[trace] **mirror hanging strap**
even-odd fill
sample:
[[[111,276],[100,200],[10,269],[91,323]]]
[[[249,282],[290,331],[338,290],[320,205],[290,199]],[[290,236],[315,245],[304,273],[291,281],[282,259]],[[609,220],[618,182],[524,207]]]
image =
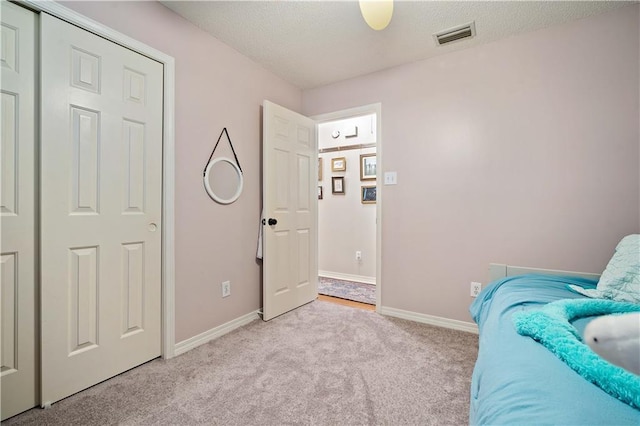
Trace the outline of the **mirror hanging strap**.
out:
[[[208,160],[203,171],[203,176],[205,176],[207,167],[208,166],[221,139],[224,133],[225,134],[226,134],[227,139],[231,148],[235,160],[241,173],[243,173],[242,169],[235,151],[231,140],[226,127],[224,127],[218,139]]]

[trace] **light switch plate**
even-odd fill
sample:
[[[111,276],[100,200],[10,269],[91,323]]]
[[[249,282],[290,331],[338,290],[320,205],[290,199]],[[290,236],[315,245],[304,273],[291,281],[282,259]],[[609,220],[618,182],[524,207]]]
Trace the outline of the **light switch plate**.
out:
[[[385,172],[384,175],[384,185],[396,185],[397,183],[397,172],[393,171],[395,172]]]

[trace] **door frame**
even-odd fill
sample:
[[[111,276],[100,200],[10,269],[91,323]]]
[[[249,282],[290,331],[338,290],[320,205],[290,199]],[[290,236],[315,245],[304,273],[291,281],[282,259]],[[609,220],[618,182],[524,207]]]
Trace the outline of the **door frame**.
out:
[[[317,124],[371,114],[376,114],[376,151],[377,163],[376,180],[377,184],[376,205],[376,312],[380,313],[382,306],[382,222],[383,181],[382,161],[382,107],[381,103],[375,103],[356,107],[309,117],[316,121],[316,137],[319,141],[318,128]]]
[[[174,205],[175,177],[175,59],[168,55],[68,8],[52,1],[21,0],[16,3],[38,12],[44,12],[152,59],[163,64],[163,142],[162,165],[162,258],[161,262],[162,324],[162,357],[167,359],[175,356],[175,219]]]

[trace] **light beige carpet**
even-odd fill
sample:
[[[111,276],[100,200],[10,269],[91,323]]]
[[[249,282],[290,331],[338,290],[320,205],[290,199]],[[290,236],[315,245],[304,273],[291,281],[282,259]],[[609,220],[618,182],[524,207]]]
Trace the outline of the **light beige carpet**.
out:
[[[5,425],[37,424],[42,425],[103,425],[112,424],[135,425],[180,425],[203,424],[230,425],[347,425],[352,424],[419,425],[468,424],[470,378],[477,353],[477,335],[381,316],[373,312],[316,301],[266,323],[259,320],[171,360],[157,359],[57,403],[47,410],[34,409],[8,420]]]

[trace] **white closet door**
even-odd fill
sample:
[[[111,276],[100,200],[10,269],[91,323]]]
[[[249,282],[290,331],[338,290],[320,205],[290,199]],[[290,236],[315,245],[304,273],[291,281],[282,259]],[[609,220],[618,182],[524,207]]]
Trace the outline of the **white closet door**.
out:
[[[42,404],[47,405],[161,355],[161,252],[162,118],[163,68],[159,63],[48,15],[41,14],[42,145],[41,150],[41,288]]]
[[[0,126],[1,132],[0,175],[1,182],[0,203],[1,254],[0,259],[0,295],[1,339],[0,346],[1,416],[3,420],[37,405],[36,392],[36,343],[35,324],[36,314],[35,291],[35,130],[35,87],[36,17],[34,13],[3,0],[0,6],[1,12],[1,103]]]
[[[264,226],[263,287],[263,319],[268,320],[317,299],[317,149],[315,124],[313,120],[268,101],[263,102],[263,196],[266,222]]]

